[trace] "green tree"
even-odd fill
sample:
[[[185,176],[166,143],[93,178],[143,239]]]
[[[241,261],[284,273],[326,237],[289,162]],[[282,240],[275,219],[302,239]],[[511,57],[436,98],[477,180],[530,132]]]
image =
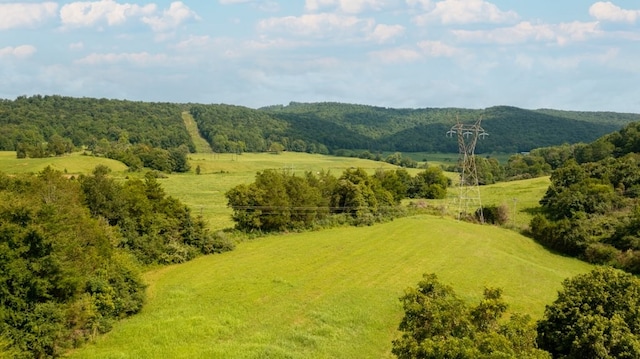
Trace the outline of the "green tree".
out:
[[[543,318],[538,324],[538,342],[541,348],[546,349],[558,358],[640,358],[640,280],[632,275],[612,268],[600,267],[589,273],[576,276],[563,282],[563,286],[553,304],[547,306]]]
[[[399,326],[402,336],[392,342],[392,353],[401,359],[452,358],[549,358],[548,354],[536,348],[535,338],[536,333],[529,317],[515,314],[505,323],[499,323],[507,308],[501,297],[501,290],[489,288],[485,289],[483,300],[476,307],[470,307],[456,295],[452,288],[439,282],[435,274],[425,274],[416,288],[408,288],[400,299],[402,303],[405,314]]]
[[[446,196],[447,187],[451,184],[451,180],[446,176],[440,167],[431,166],[416,175],[413,180],[411,187],[409,189],[409,197],[414,198],[421,198],[436,199],[445,198]]]

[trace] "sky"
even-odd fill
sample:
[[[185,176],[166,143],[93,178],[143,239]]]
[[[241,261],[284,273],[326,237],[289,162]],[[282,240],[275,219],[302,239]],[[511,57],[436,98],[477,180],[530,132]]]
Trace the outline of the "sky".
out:
[[[505,105],[530,109],[547,108],[582,111],[610,111],[640,113],[640,1],[548,0],[277,0],[122,1],[118,0],[78,1],[0,1],[0,98],[11,99],[25,95],[54,95],[183,103],[224,103],[254,108],[296,102],[341,102],[396,108],[450,107],[477,108]]]

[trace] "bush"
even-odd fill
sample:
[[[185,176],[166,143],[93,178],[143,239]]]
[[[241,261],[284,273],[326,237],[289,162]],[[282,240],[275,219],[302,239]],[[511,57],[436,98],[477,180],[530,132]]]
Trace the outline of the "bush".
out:
[[[509,220],[509,210],[507,205],[503,204],[499,206],[490,206],[482,207],[482,212],[485,224],[486,223],[501,225],[506,224]],[[480,221],[480,210],[476,210],[476,218]]]
[[[202,243],[201,251],[204,254],[222,253],[234,250],[236,245],[236,241],[228,236],[228,235],[220,230],[212,235],[207,236]]]
[[[610,245],[597,242],[588,245],[585,251],[585,260],[590,263],[597,264],[609,264],[613,262],[620,253],[621,251]]]

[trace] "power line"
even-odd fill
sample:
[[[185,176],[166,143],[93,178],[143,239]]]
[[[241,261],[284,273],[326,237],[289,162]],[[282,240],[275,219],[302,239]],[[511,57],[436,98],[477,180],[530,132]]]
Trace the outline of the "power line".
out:
[[[458,141],[459,151],[459,155],[460,179],[458,189],[458,196],[456,200],[458,207],[458,218],[464,214],[469,214],[469,206],[474,205],[479,206],[479,213],[480,221],[484,224],[484,219],[480,194],[479,183],[475,158],[475,149],[478,138],[484,139],[488,134],[481,126],[481,122],[482,118],[480,118],[472,125],[466,125],[461,123],[458,118],[456,124],[447,132],[447,136],[452,137],[456,135]]]

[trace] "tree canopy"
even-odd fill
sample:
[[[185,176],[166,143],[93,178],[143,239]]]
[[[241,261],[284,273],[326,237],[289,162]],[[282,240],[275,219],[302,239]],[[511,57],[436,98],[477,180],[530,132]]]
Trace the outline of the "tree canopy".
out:
[[[550,351],[556,358],[640,358],[640,280],[634,276],[613,268],[601,267],[589,273],[565,280],[556,300],[546,307],[544,317],[538,324],[538,342],[541,348]]]
[[[99,165],[91,175],[69,180],[64,174],[48,167],[40,173],[11,176],[0,173],[0,357],[35,358],[58,357],[67,349],[77,346],[96,335],[110,330],[113,321],[138,312],[144,302],[144,287],[139,273],[141,264],[160,264],[184,262],[201,253],[212,253],[233,249],[233,243],[207,230],[202,219],[192,216],[189,209],[177,200],[166,195],[151,172],[144,180],[131,179],[123,183],[117,182],[108,176],[108,168]]]
[[[507,305],[502,299],[502,290],[495,288],[486,288],[481,301],[475,306],[468,305],[456,295],[452,288],[439,282],[435,274],[425,274],[416,288],[408,288],[400,299],[405,313],[398,329],[403,335],[392,342],[392,354],[401,359],[454,358],[551,358],[549,354],[536,348],[536,327],[528,315],[512,314],[508,321],[501,320],[507,309]]]
[[[602,137],[592,143],[579,146],[580,157],[567,159],[554,170],[549,187],[541,201],[542,212],[531,221],[531,233],[536,240],[553,249],[598,264],[608,264],[638,274],[640,270],[640,162],[640,154],[636,153],[633,143],[640,142],[639,124],[634,123],[617,132]]]

